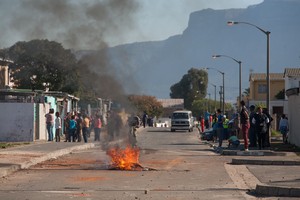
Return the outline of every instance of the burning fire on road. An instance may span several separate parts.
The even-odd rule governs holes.
[[[153,169],[144,167],[139,164],[140,149],[138,147],[134,147],[128,146],[127,147],[123,149],[119,147],[115,147],[111,148],[107,151],[107,155],[109,155],[111,159],[111,165],[110,169],[115,170],[120,170],[139,171],[144,171],[155,170]]]

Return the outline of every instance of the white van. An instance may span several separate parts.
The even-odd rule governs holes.
[[[192,114],[192,112],[188,110],[181,110],[179,111],[174,111],[171,117],[171,132],[173,132],[177,130],[188,130],[189,132],[193,131],[194,121]]]

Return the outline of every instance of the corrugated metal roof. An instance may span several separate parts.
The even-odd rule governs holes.
[[[266,73],[251,73],[249,77],[249,81],[265,80],[266,80]],[[283,80],[284,78],[284,74],[282,73],[271,73],[269,74],[270,76],[270,80]]]
[[[300,77],[300,68],[285,68],[284,75],[284,77]]]

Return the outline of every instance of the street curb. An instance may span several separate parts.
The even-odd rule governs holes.
[[[237,159],[233,158],[231,164],[238,165],[286,165],[295,166],[300,165],[300,161],[286,160],[262,160],[244,159]]]
[[[300,188],[294,188],[296,187],[290,188],[292,187],[276,186],[272,186],[264,184],[257,184],[255,191],[255,193],[259,195],[270,196],[290,197],[300,197]]]
[[[13,173],[19,170],[23,169],[27,169],[31,167],[32,166],[50,159],[54,159],[61,156],[65,155],[77,150],[82,150],[91,148],[95,147],[95,144],[93,143],[90,143],[86,144],[76,146],[70,147],[69,147],[55,151],[48,153],[39,157],[33,158],[30,160],[26,162],[20,164],[16,164],[10,165],[6,167],[1,167],[0,170],[0,177],[4,177]]]
[[[228,150],[224,149],[222,153],[222,155],[237,156],[287,156],[288,154],[284,152],[280,152],[266,151],[251,150],[247,151],[233,150]]]

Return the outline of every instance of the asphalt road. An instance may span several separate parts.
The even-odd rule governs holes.
[[[111,169],[110,160],[105,151],[100,145],[96,148],[82,151],[78,151],[54,160],[50,160],[35,166],[27,170],[23,170],[15,173],[7,177],[1,182],[0,195],[0,199],[7,200],[13,199],[24,200],[42,200],[85,199],[89,200],[96,199],[142,199],[140,200],[149,199],[155,200],[166,199],[178,200],[189,199],[220,199],[224,200],[245,199],[259,199],[248,194],[249,186],[244,186],[239,180],[237,169],[233,169],[229,164],[232,157],[215,154],[209,146],[199,141],[197,132],[171,132],[165,128],[140,128],[137,139],[138,145],[141,149],[140,158],[140,165],[144,167],[145,171],[124,171]],[[246,171],[243,175],[248,179]],[[239,166],[240,173],[244,170]]]

